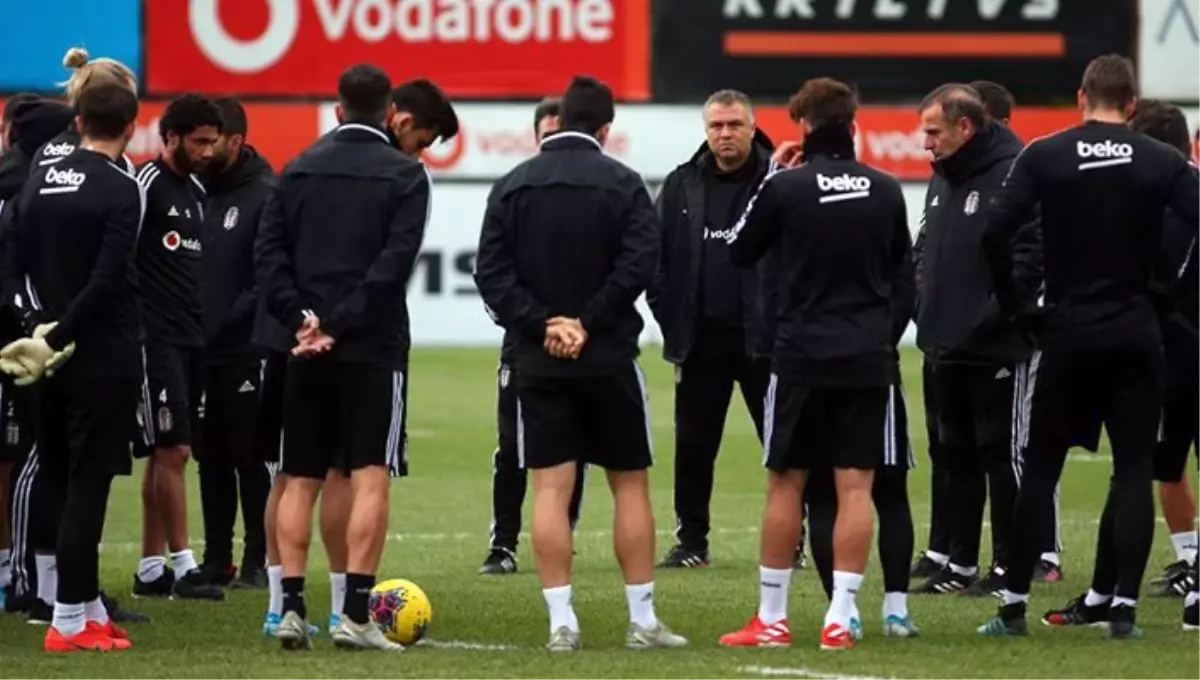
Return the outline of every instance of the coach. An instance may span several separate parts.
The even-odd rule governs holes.
[[[664,358],[675,366],[675,423],[676,441],[674,502],[678,543],[659,566],[673,569],[708,565],[709,508],[714,480],[714,470],[734,383],[738,383],[761,439],[762,407],[769,371],[769,344],[759,298],[759,269],[738,270],[730,261],[726,235],[767,173],[774,145],[755,125],[751,102],[744,93],[724,89],[708,97],[703,113],[707,139],[694,155],[667,176],[656,203],[663,223],[661,256],[654,281],[646,296],[664,334]]]
[[[931,577],[919,592],[987,594],[999,585],[995,567],[982,581],[977,578],[983,508],[990,485],[993,536],[1008,535],[1018,484],[1012,421],[1016,364],[1030,355],[1030,344],[999,313],[981,243],[986,205],[1000,188],[1012,162],[1022,147],[1018,138],[1000,124],[987,121],[980,95],[968,85],[946,84],[931,92],[919,106],[926,147],[934,156],[933,174],[926,197],[923,247],[916,258],[918,288],[917,341],[931,370],[925,389],[934,391],[939,441],[945,460],[951,494],[948,505],[951,551],[948,567]],[[1026,293],[1034,291],[1041,282],[1037,243],[1022,243],[1016,259],[1017,275]],[[994,562],[1002,571],[1004,563],[1003,539],[994,541]],[[1037,231],[1029,228],[1022,235],[1031,236]]]

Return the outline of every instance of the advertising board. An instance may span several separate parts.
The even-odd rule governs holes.
[[[147,89],[153,95],[190,91],[296,97],[332,97],[339,74],[354,63],[369,62],[384,68],[396,82],[416,77],[432,78],[452,96],[478,98],[537,97],[562,91],[572,75],[585,72],[608,82],[619,98],[648,99],[648,0],[157,0],[145,3]]]
[[[1138,60],[1141,96],[1193,103],[1200,100],[1200,0],[1140,0],[1140,22]]]

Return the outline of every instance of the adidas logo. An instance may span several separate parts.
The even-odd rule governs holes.
[[[1012,376],[1010,371],[1007,367],[1001,367],[994,378],[998,380],[1007,378]]]
[[[168,217],[178,217],[180,213],[174,205],[173,205],[168,212]]]
[[[934,197],[930,205],[930,207],[937,207],[939,204],[939,196],[934,196]]]
[[[238,391],[240,393],[245,393],[254,392],[256,389],[254,385],[247,380],[240,387]]]

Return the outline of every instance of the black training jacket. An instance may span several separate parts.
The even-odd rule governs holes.
[[[88,374],[134,375],[140,372],[139,331],[134,284],[133,258],[145,200],[135,179],[107,157],[91,150],[79,149],[42,171],[35,172],[22,191],[16,214],[16,258],[27,277],[30,299],[45,317],[59,323],[46,337],[47,343],[56,350],[77,342],[73,365],[87,367]]]
[[[991,273],[982,246],[988,203],[997,195],[1013,160],[1022,148],[1021,142],[1007,127],[990,122],[953,155],[933,163],[934,174],[926,192],[923,221],[918,238],[922,246],[915,249],[919,303],[917,311],[917,344],[928,359],[936,363],[1007,364],[1026,358],[1033,348],[999,308],[994,295]],[[1023,299],[1035,299],[1043,278],[1038,223],[1023,225],[1014,248],[1014,275]]]
[[[999,196],[990,204],[984,242],[1001,308],[1032,329],[1040,346],[1069,351],[1161,342],[1156,308],[1150,288],[1161,246],[1165,208],[1173,209],[1193,235],[1200,219],[1200,182],[1178,150],[1117,123],[1089,122],[1032,142],[1017,158]],[[1040,202],[1045,269],[1045,307],[1031,310],[1023,306],[1013,275],[1013,236]]]
[[[1168,211],[1164,221],[1163,241],[1160,253],[1158,277],[1162,283],[1160,314],[1164,347],[1169,364],[1180,377],[1187,375],[1194,385],[1200,365],[1200,271],[1197,265],[1198,252],[1197,233],[1187,228],[1186,222],[1172,211]],[[1196,167],[1192,166],[1193,175],[1197,173]]]
[[[656,207],[662,223],[662,239],[659,263],[652,283],[647,292],[647,301],[662,330],[664,341],[663,354],[667,361],[676,364],[684,363],[695,341],[699,314],[698,304],[706,224],[705,203],[706,177],[712,172],[713,156],[707,145],[703,144],[690,159],[677,167],[666,177],[656,200]],[[763,302],[760,293],[760,273],[766,266],[765,261],[757,267],[745,270],[742,276],[743,323],[747,349],[753,354],[769,355],[771,341],[763,317]],[[749,198],[767,175],[774,145],[764,132],[757,131],[749,162],[756,168],[743,199],[734,209],[738,215],[742,213]]]
[[[253,251],[260,218],[274,182],[274,170],[251,146],[241,148],[238,159],[226,170],[204,182],[209,197],[201,234],[204,252],[201,264],[201,288],[206,349],[204,358],[211,364],[256,356],[251,340],[259,298],[254,267]]]
[[[651,281],[657,263],[659,243],[659,221],[643,179],[637,173],[603,153],[595,137],[566,130],[545,138],[539,154],[524,162],[495,183],[490,194],[480,236],[475,279],[491,318],[517,338],[513,356],[517,371],[531,375],[600,375],[636,359],[643,321],[634,303]],[[559,316],[580,319],[589,337],[577,360],[554,359],[543,348],[546,320]]]
[[[16,255],[15,248],[11,247],[16,203],[21,191],[34,168],[33,161],[39,148],[73,122],[75,111],[69,106],[47,98],[18,104],[15,108],[10,130],[10,139],[13,143],[0,158],[0,262]],[[0,342],[6,343],[30,331],[40,318],[29,302],[23,275],[15,274],[3,282],[4,303],[0,310]],[[8,262],[8,270],[15,272],[21,271],[17,262]]]
[[[406,366],[411,342],[406,290],[424,234],[430,210],[431,182],[424,165],[393,147],[382,129],[351,122],[317,141],[286,166],[265,208],[255,248],[256,265],[269,312],[293,335],[309,313],[318,316],[320,328],[336,340],[330,355],[336,360]]]
[[[856,161],[853,140],[847,129],[838,126],[819,129],[806,137],[804,164],[769,176],[730,238],[731,255],[736,265],[753,266],[772,247],[779,248],[779,299],[773,369],[776,374],[814,386],[856,388],[887,385],[894,381],[895,287],[899,278],[910,275],[911,240],[901,186],[892,176]]]

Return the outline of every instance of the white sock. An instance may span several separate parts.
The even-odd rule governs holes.
[[[267,569],[269,584],[269,604],[268,613],[282,616],[283,610],[283,595],[281,582],[283,569],[281,565],[269,565]]]
[[[1195,591],[1189,591],[1185,599],[1185,607],[1190,607],[1194,605],[1197,601],[1200,601],[1200,594]]]
[[[625,586],[631,622],[647,630],[657,629],[658,623],[653,604],[654,583],[650,582],[645,584]]]
[[[1045,561],[1057,566],[1061,567],[1061,561],[1058,553],[1054,552],[1045,552],[1041,554],[1040,559],[1043,561]]]
[[[106,609],[101,598],[97,597],[92,601],[85,603],[85,615],[87,620],[94,621],[100,625],[104,625],[108,623],[109,619]]]
[[[53,627],[65,636],[73,636],[83,631],[86,624],[85,607],[83,603],[67,605],[55,601],[52,623]]]
[[[1004,589],[1003,596],[1004,605],[1009,605],[1019,603],[1028,603],[1029,599],[1029,593],[1022,594],[1018,594]]]
[[[1112,599],[1112,595],[1107,595],[1101,594],[1089,588],[1085,596],[1084,602],[1085,606],[1092,607],[1109,603]]]
[[[836,623],[849,631],[851,617],[857,609],[856,596],[861,586],[863,579],[863,575],[858,573],[839,571],[833,571],[833,578],[834,587],[832,599],[826,614],[824,625],[828,626]]]
[[[346,573],[330,573],[331,603],[331,615],[335,615],[340,617],[343,611],[346,592],[347,588],[346,583]]]
[[[944,567],[949,563],[949,556],[945,554],[930,550],[926,550],[923,555],[929,559]]]
[[[0,588],[7,587],[11,582],[11,549],[4,549],[0,551]]]
[[[563,626],[575,632],[579,632],[579,624],[572,606],[572,589],[570,585],[543,589],[543,594],[548,607],[550,618],[550,628],[551,634]]]
[[[1136,607],[1137,603],[1137,600],[1118,596],[1113,598],[1112,606],[1123,606]]]
[[[35,560],[38,578],[37,589],[39,599],[48,604],[56,603],[57,585],[57,578],[56,555],[50,555],[36,554]]]
[[[185,549],[181,551],[170,553],[172,567],[177,577],[181,577],[198,568],[192,549]]]
[[[907,592],[884,592],[883,614],[885,619],[890,616],[896,616],[902,618],[908,618],[907,601]]]
[[[760,605],[758,613],[759,619],[767,626],[787,619],[788,607],[788,594],[792,572],[792,568],[776,569],[760,566]]]
[[[166,564],[166,559],[162,556],[142,557],[138,564],[137,578],[143,583],[151,583],[164,575]]]
[[[1194,530],[1177,533],[1171,535],[1171,541],[1174,548],[1177,560],[1186,561],[1189,565],[1194,560],[1197,554],[1198,538],[1198,532]],[[2,554],[0,554],[0,561],[2,561]]]
[[[963,567],[949,562],[949,566],[952,572],[958,575],[969,577],[975,576],[978,572],[978,566],[967,567]]]

